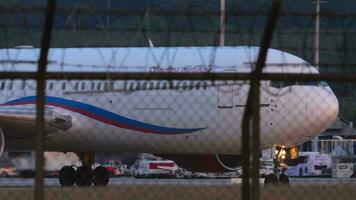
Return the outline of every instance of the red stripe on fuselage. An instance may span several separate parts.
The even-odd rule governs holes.
[[[65,105],[52,102],[46,102],[46,105],[63,108],[64,109],[78,113],[84,115],[88,117],[107,124],[121,128],[148,133],[153,134],[162,134],[162,132],[158,131],[150,130],[130,125],[120,123],[120,122],[108,119],[108,118],[103,117],[91,112],[85,111],[85,110],[74,107],[68,106]],[[3,106],[9,106],[24,105],[33,104],[37,103],[33,100],[29,100],[31,101],[25,101],[3,104]],[[173,134],[175,133],[170,133]]]

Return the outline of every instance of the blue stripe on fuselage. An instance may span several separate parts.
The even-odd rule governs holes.
[[[158,134],[168,134],[172,135],[189,133],[198,131],[208,128],[191,128],[187,129],[183,128],[174,128],[150,124],[132,119],[122,116],[98,107],[84,103],[67,99],[49,96],[46,96],[45,99],[46,105],[58,107],[85,115],[86,116],[102,122],[108,124],[118,127],[133,130],[139,131],[147,133]],[[28,96],[4,103],[2,106],[10,106],[30,104],[36,104],[36,96]]]

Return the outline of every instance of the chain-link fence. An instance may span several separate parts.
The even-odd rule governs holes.
[[[10,1],[0,3],[0,66],[0,140],[2,156],[0,163],[0,199],[238,199],[353,199],[355,182],[354,175],[355,145],[356,131],[352,128],[356,115],[354,111],[354,53],[355,15],[351,9],[355,3],[314,2],[274,1],[176,1],[101,1],[79,2],[51,0],[47,1]],[[319,3],[322,10],[314,12]]]

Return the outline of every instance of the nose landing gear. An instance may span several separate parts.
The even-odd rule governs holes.
[[[277,175],[273,174],[270,174],[266,176],[264,182],[265,185],[277,185],[279,182]]]
[[[280,174],[279,177],[275,174],[270,174],[265,177],[265,179],[264,184],[267,185],[276,185],[280,184],[285,185],[289,185],[289,177],[284,174]]]
[[[63,166],[59,173],[59,181],[61,186],[65,186],[68,187],[73,186],[73,185],[75,182],[75,171],[73,167],[69,166]]]
[[[82,154],[78,154],[81,160],[82,164],[83,165],[79,167],[75,170],[72,166],[65,166],[60,170],[59,175],[59,181],[61,186],[65,186],[69,187],[74,185],[75,182],[77,186],[83,187],[89,187],[93,182],[95,186],[105,186],[108,184],[109,180],[109,173],[105,167],[101,166],[96,167],[93,171],[92,167],[94,163],[94,154],[92,153],[84,153]]]
[[[285,162],[285,161],[297,158],[298,156],[298,152],[296,147],[291,147],[277,146],[276,144],[275,149],[276,149],[274,159],[273,157],[274,165],[274,173],[272,174],[267,175],[264,182],[266,185],[271,184],[275,185],[280,184],[288,185],[289,183],[289,177],[283,173],[288,169],[288,165]]]

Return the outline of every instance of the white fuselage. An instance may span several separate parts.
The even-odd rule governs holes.
[[[139,152],[162,153],[202,153],[239,154],[241,147],[241,122],[244,112],[249,86],[247,81],[179,81],[131,80],[125,81],[119,80],[111,81],[89,80],[47,80],[46,89],[47,109],[64,116],[69,116],[71,127],[48,132],[45,139],[46,149],[51,151],[98,152]],[[243,73],[250,72],[252,63],[256,60],[258,48],[250,47],[202,48],[200,47],[178,48],[117,48],[51,49],[49,56],[49,71],[131,71],[152,73],[159,72],[189,72],[193,73],[206,72],[239,72]],[[325,130],[336,118],[338,111],[337,99],[329,87],[315,82],[294,84],[278,87],[279,82],[262,81],[260,103],[261,125],[261,148],[268,148],[275,144],[294,145],[307,140]],[[2,110],[30,110],[35,108],[35,81],[3,80],[0,84],[0,101]],[[269,50],[264,73],[317,73],[316,69],[310,66],[303,60],[287,53],[275,50]],[[0,57],[10,62],[2,64],[2,69],[8,71],[34,71],[36,64],[26,61],[37,60],[38,49],[8,49],[0,51]],[[18,131],[13,126],[4,130],[6,147],[10,149],[24,149],[33,148],[33,135],[26,134],[22,129]],[[8,125],[0,120],[0,127]],[[14,64],[14,59],[23,61]]]

